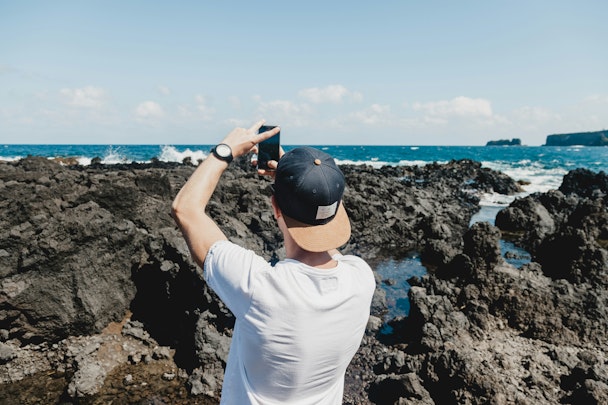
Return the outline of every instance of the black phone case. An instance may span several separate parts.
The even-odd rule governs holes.
[[[258,169],[269,170],[267,163],[272,160],[279,161],[280,136],[280,132],[272,137],[258,144]],[[261,133],[275,128],[275,126],[262,126],[257,133]]]

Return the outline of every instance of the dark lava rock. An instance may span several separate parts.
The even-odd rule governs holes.
[[[348,181],[344,201],[353,224],[353,239],[341,250],[361,255],[370,262],[418,251],[432,272],[415,281],[410,293],[411,315],[388,322],[395,332],[385,336],[378,325],[387,305],[380,288],[374,298],[370,328],[346,375],[345,403],[471,403],[558,402],[566,397],[602,399],[606,370],[606,297],[601,266],[605,201],[593,190],[587,202],[560,191],[531,200],[520,207],[521,221],[512,219],[513,231],[545,236],[531,251],[542,264],[532,263],[519,270],[504,264],[499,253],[500,231],[486,223],[468,227],[471,216],[478,210],[479,192],[517,193],[519,187],[505,175],[482,168],[478,162],[464,160],[418,167],[341,166]],[[49,369],[62,370],[67,393],[90,393],[97,389],[116,397],[116,387],[95,388],[110,371],[98,364],[99,356],[117,354],[135,338],[140,352],[128,353],[129,366],[151,367],[152,362],[170,347],[179,378],[186,382],[191,394],[217,402],[235,318],[201,279],[201,270],[192,262],[185,243],[170,216],[170,203],[195,167],[168,163],[76,166],[65,166],[40,158],[29,158],[16,162],[0,162],[0,292],[1,382],[6,384]],[[224,174],[208,208],[228,237],[272,261],[283,255],[281,237],[270,210],[268,179],[259,177],[241,158]],[[578,270],[563,277],[545,276],[561,270],[542,254],[558,241],[548,237],[574,237],[576,251],[567,253]],[[585,345],[585,359],[596,358],[596,363],[574,370]],[[123,321],[123,335],[107,335],[109,326]],[[582,220],[581,235],[561,232]],[[156,398],[152,381],[148,398]]]
[[[576,169],[567,174],[559,190],[542,194],[538,193],[516,200],[507,208],[498,213],[495,223],[499,228],[512,236],[515,242],[530,252],[534,260],[542,264],[544,273],[555,279],[562,278],[575,283],[589,282],[593,285],[606,285],[608,281],[608,254],[606,249],[608,245],[608,176],[603,172],[596,173],[583,169]]]

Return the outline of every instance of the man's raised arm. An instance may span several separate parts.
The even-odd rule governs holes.
[[[257,133],[264,121],[260,121],[248,129],[236,128],[220,143],[227,146],[231,149],[231,156],[226,158],[221,153],[211,153],[197,168],[177,195],[172,204],[172,213],[185,238],[193,258],[198,265],[202,267],[208,251],[215,242],[228,239],[214,221],[206,214],[205,210],[222,174],[227,167],[232,157],[236,158],[245,154],[255,148],[258,143],[273,136],[280,131],[278,127],[260,134]]]

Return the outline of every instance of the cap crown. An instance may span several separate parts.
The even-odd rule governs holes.
[[[343,195],[345,185],[344,176],[332,157],[326,153],[312,147],[299,147],[288,152],[280,159],[275,176],[275,198],[283,214],[309,225],[319,225],[326,224],[334,218]]]

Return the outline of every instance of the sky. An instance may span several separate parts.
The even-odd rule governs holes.
[[[519,138],[526,145],[543,145],[548,134],[608,130],[608,0],[384,1],[154,1],[56,1],[0,0],[0,144],[215,144],[234,127],[249,127],[260,118],[280,127],[283,145],[483,145],[490,140]]]

